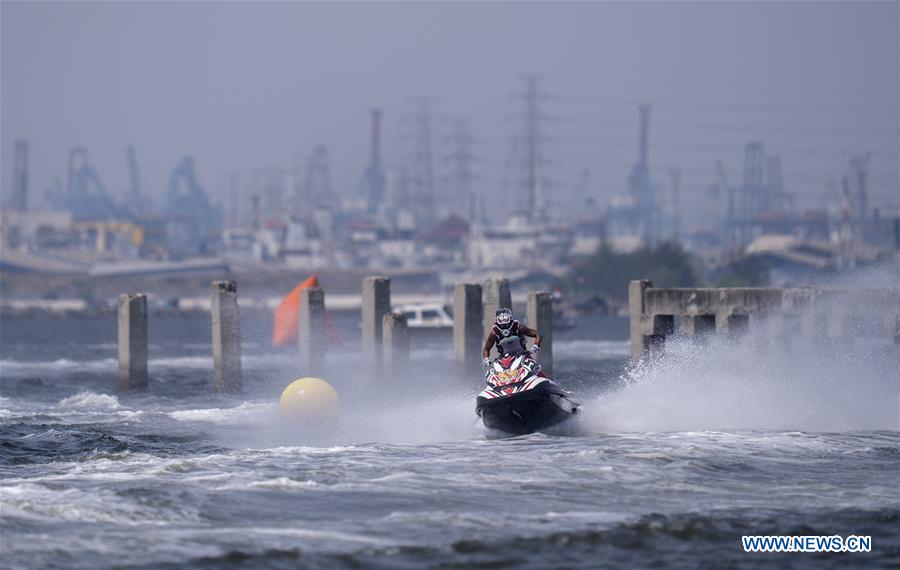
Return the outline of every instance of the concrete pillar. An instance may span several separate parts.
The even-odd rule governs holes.
[[[840,335],[837,340],[841,350],[849,354],[856,350],[857,343],[857,339],[861,337],[864,329],[864,320],[860,315],[848,313],[843,315],[840,320]]]
[[[726,322],[727,324],[727,333],[728,337],[734,340],[739,339],[747,334],[749,330],[749,325],[750,317],[746,314],[732,314],[727,316]]]
[[[656,335],[669,336],[675,334],[675,326],[674,315],[653,315],[653,334]]]
[[[483,298],[483,332],[485,339],[490,332],[493,325],[496,311],[503,306],[512,309],[510,288],[508,279],[502,278],[490,278],[484,283],[482,292]]]
[[[364,278],[362,285],[362,347],[364,360],[370,364],[379,365],[381,363],[383,331],[382,331],[384,315],[390,312],[391,307],[390,292],[390,279],[383,276],[370,276]]]
[[[240,317],[237,299],[237,287],[235,281],[213,281],[211,285],[211,315],[214,375],[213,380],[214,388],[218,391],[237,392],[241,387],[241,348]]]
[[[629,284],[628,292],[629,300],[630,330],[630,341],[632,358],[636,359],[641,358],[645,350],[644,330],[645,310],[644,295],[647,289],[652,288],[652,282],[645,280],[632,280]]]
[[[862,337],[865,329],[865,320],[860,314],[844,314],[841,319],[841,331],[842,335],[851,338],[855,338]]]
[[[713,314],[702,314],[698,315],[685,315],[683,318],[685,335],[700,338],[705,337],[716,331],[716,316]]]
[[[648,352],[652,357],[663,353],[665,349],[666,338],[675,334],[675,319],[674,315],[653,315],[652,320],[652,334],[647,335],[643,335],[643,350]],[[649,317],[644,318],[649,322]]]
[[[795,313],[787,313],[780,316],[780,330],[777,339],[780,348],[788,354],[794,349],[795,342],[801,339],[802,327],[802,315]]]
[[[777,333],[773,322],[776,314],[775,310],[764,308],[753,314],[753,318],[750,324],[750,332],[752,333],[749,337],[752,343],[754,351],[758,354],[768,354],[772,349],[773,340]]]
[[[403,315],[396,313],[386,313],[383,318],[383,360],[385,371],[396,377],[404,374],[408,367],[410,349],[407,318]]]
[[[308,288],[300,290],[300,298],[298,320],[298,338],[300,373],[304,375],[316,375],[322,372],[325,361],[326,340],[325,317],[325,292],[318,288]]]
[[[526,319],[528,326],[539,330],[542,336],[541,349],[538,356],[538,360],[543,370],[548,376],[552,376],[553,366],[553,347],[552,343],[553,333],[553,316],[552,301],[549,293],[527,293]]]
[[[120,388],[124,390],[146,387],[148,380],[147,366],[148,354],[147,309],[146,295],[137,293],[121,294],[118,300],[118,340],[119,374]]]
[[[483,318],[482,287],[476,284],[458,283],[454,286],[453,307],[453,334],[454,360],[458,370],[465,374],[477,374],[480,369],[479,364],[482,359],[483,338]]]

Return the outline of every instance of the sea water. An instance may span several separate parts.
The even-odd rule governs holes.
[[[895,567],[900,564],[900,390],[890,345],[839,353],[761,354],[754,344],[671,342],[662,357],[629,366],[626,319],[583,319],[576,329],[555,335],[556,377],[581,398],[584,412],[581,436],[528,436],[488,441],[475,421],[474,397],[479,381],[449,376],[449,335],[413,341],[411,374],[383,379],[356,361],[358,343],[351,322],[343,323],[345,346],[331,349],[332,381],[342,396],[343,412],[335,424],[306,428],[281,425],[275,407],[279,391],[297,375],[294,351],[268,348],[266,318],[244,323],[244,390],[235,396],[210,393],[211,353],[207,318],[151,318],[150,387],[144,391],[118,393],[114,320],[3,320],[0,362],[0,568],[312,568]],[[741,535],[871,535],[872,552],[856,554],[747,554],[741,548]]]

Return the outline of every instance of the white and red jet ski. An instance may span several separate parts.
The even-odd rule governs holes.
[[[476,412],[489,431],[518,435],[544,431],[560,424],[579,413],[579,405],[571,393],[564,390],[554,382],[541,374],[540,366],[529,354],[514,354],[498,357],[485,373],[486,388],[479,393],[476,399]]]

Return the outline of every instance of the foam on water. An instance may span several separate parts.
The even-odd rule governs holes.
[[[827,347],[806,347],[791,353],[775,348],[760,352],[759,333],[754,333],[739,344],[720,337],[713,337],[705,344],[697,345],[685,339],[668,341],[663,355],[647,359],[628,369],[622,377],[623,388],[592,399],[586,408],[594,429],[614,431],[685,431],[751,428],[785,430],[843,431],[879,429],[892,430],[900,429],[900,382],[897,375],[900,353],[880,348],[870,352],[836,353]]]
[[[35,373],[48,372],[66,373],[75,371],[86,372],[103,372],[116,373],[118,369],[118,360],[114,358],[76,359],[70,358],[63,358],[47,361],[8,359],[0,359],[0,372],[31,372]],[[151,370],[157,368],[167,369],[208,370],[212,369],[212,356],[192,356],[154,357],[148,358],[148,366]],[[291,356],[283,354],[243,354],[242,361],[246,366],[278,366],[293,367],[296,363]]]
[[[85,391],[61,400],[55,405],[56,408],[69,409],[114,410],[118,410],[122,408],[117,397],[113,395],[103,394],[99,394],[89,391]]]
[[[665,356],[626,371],[621,388],[595,398],[579,387],[594,432],[582,437],[527,436],[488,442],[475,426],[474,399],[476,384],[438,378],[391,382],[328,376],[341,394],[343,412],[336,423],[316,426],[283,425],[277,416],[277,393],[296,373],[295,354],[244,353],[247,382],[242,395],[210,394],[204,383],[211,367],[207,344],[197,344],[195,355],[151,359],[151,389],[114,395],[115,359],[53,361],[42,385],[17,387],[15,374],[0,402],[6,451],[1,488],[4,563],[10,567],[349,567],[509,567],[521,561],[535,568],[608,562],[614,567],[720,565],[735,556],[735,537],[748,528],[777,535],[810,525],[831,532],[867,529],[879,544],[896,544],[897,432],[826,433],[805,431],[888,425],[895,384],[879,361],[815,364],[769,354],[764,362],[748,347],[713,342],[703,348],[671,342]],[[621,359],[627,352],[627,342],[557,341],[557,359]],[[440,344],[430,356],[447,359],[450,348]],[[81,370],[109,373],[94,384]],[[333,360],[348,360],[357,353],[345,350]],[[881,549],[879,561],[891,563]]]
[[[297,449],[297,446],[315,446],[326,450],[340,446],[369,443],[398,444],[423,444],[477,438],[482,434],[477,426],[472,398],[424,395],[422,400],[391,403],[386,401],[368,400],[348,401],[343,404],[340,416],[333,423],[296,425],[282,422],[278,415],[276,403],[268,400],[245,402],[230,408],[206,408],[171,411],[164,414],[180,422],[199,422],[210,423],[228,431],[218,435],[225,443],[252,448],[272,448]]]
[[[554,359],[586,359],[590,360],[603,359],[617,359],[630,357],[630,341],[606,341],[584,340],[567,340],[563,341],[554,341],[553,346]]]
[[[108,358],[88,360],[77,360],[66,358],[62,358],[50,361],[34,361],[10,359],[0,359],[0,373],[13,371],[17,372],[24,371],[38,372],[43,371],[78,371],[95,372],[108,370],[113,371],[117,370],[118,363],[116,359],[112,358]]]
[[[74,521],[87,523],[144,524],[167,524],[173,521],[192,522],[197,520],[196,509],[177,506],[173,508],[163,508],[138,501],[122,500],[113,490],[98,488],[83,490],[77,487],[61,487],[38,482],[4,483],[0,490],[4,504],[4,516],[32,519]]]
[[[373,402],[371,406],[353,408],[348,410],[341,422],[343,435],[357,441],[372,442],[416,444],[474,438],[480,433],[475,426],[474,403],[472,398],[445,396],[430,396],[423,393],[422,399],[402,402],[400,406],[392,406],[390,402]]]
[[[254,402],[248,401],[229,408],[209,408],[189,409],[166,412],[166,415],[177,421],[196,421],[209,422],[217,424],[238,424],[250,422],[269,422],[275,417],[276,407],[272,402]]]

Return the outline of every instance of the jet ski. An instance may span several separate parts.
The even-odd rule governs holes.
[[[579,413],[579,404],[570,392],[564,390],[550,379],[542,375],[540,366],[529,354],[506,354],[496,359],[485,373],[484,379],[487,385],[476,397],[476,413],[481,419],[490,436],[519,435],[541,432],[557,433],[560,425]]]

